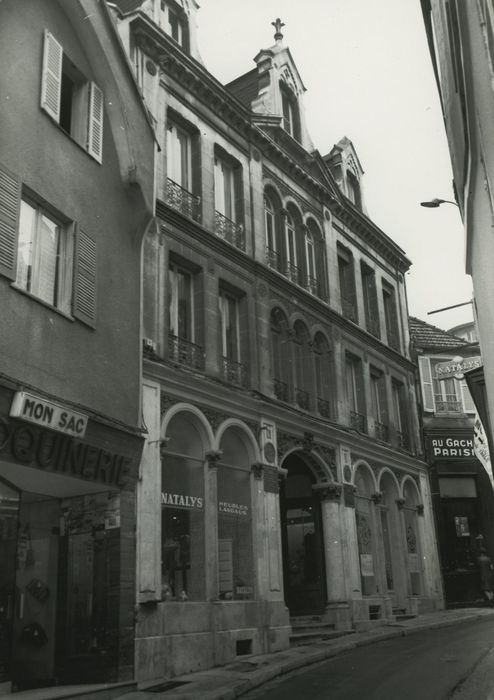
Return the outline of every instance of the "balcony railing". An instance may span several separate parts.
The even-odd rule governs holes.
[[[280,270],[280,256],[278,252],[266,245],[266,262],[269,267],[276,270]]]
[[[285,276],[293,282],[299,284],[299,268],[291,262],[287,262],[285,269]]]
[[[350,416],[350,427],[362,433],[367,433],[366,426],[366,419],[365,415],[358,413],[359,412],[350,411],[349,418]]]
[[[341,296],[341,303],[343,316],[348,319],[356,323],[357,321],[357,313],[356,306],[355,302],[351,299]]]
[[[318,282],[316,278],[310,275],[307,275],[307,278],[305,282],[304,286],[307,291],[315,296],[318,296]]]
[[[410,448],[410,438],[409,434],[405,431],[397,431],[397,436],[398,446],[403,449],[405,450],[409,450]]]
[[[204,352],[202,347],[187,340],[169,333],[168,342],[168,351],[169,359],[178,363],[187,365],[196,369],[203,370],[204,368]]]
[[[321,416],[325,418],[330,418],[331,416],[330,404],[328,400],[318,397],[317,402],[318,407],[318,411]]]
[[[186,216],[196,221],[200,221],[200,197],[193,194],[171,179],[167,177],[164,195],[164,201],[171,207],[179,211]]]
[[[228,382],[243,387],[247,386],[247,379],[248,375],[247,370],[247,365],[244,363],[238,362],[226,357],[223,357],[223,378]]]
[[[305,410],[310,410],[310,394],[306,391],[295,387],[295,401],[297,406]]]
[[[441,395],[437,396],[436,394],[435,398],[436,412],[449,413],[462,413],[463,409],[461,401],[457,400],[456,395],[452,398],[447,397],[444,399]]]
[[[216,210],[215,213],[215,234],[241,250],[245,250],[245,238],[244,229],[242,225],[235,222]]]
[[[389,427],[385,424],[377,421],[373,424],[375,425],[375,437],[380,440],[384,442],[389,442]]]
[[[273,390],[275,395],[277,399],[281,401],[288,402],[288,385],[287,383],[273,377]]]

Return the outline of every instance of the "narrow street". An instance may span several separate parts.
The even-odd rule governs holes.
[[[494,669],[490,676],[484,660],[494,644],[494,620],[488,619],[457,626],[427,631],[418,634],[381,642],[353,650],[311,667],[276,680],[245,696],[246,700],[299,700],[304,697],[319,700],[444,700],[454,694],[455,700],[488,700],[490,687],[494,688]],[[475,682],[477,667],[483,670],[480,682]]]

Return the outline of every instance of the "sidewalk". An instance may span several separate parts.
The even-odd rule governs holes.
[[[281,652],[244,658],[224,666],[159,682],[155,681],[146,685],[147,689],[143,685],[139,691],[123,695],[117,700],[150,700],[162,698],[164,700],[232,700],[276,677],[334,656],[342,652],[362,646],[431,629],[469,622],[487,617],[494,619],[494,610],[483,608],[464,609],[443,611],[425,614],[415,618],[377,627],[369,631],[358,633],[351,633],[333,640],[321,641],[305,646],[298,646]],[[156,687],[163,685],[161,691]]]

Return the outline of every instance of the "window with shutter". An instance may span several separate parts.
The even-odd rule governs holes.
[[[418,358],[419,362],[419,370],[422,388],[422,393],[424,410],[428,412],[435,412],[435,405],[434,396],[430,358],[422,356]]]
[[[17,177],[4,168],[0,166],[0,274],[12,280],[16,278],[17,242],[19,210],[20,210],[21,184]]]
[[[81,321],[90,326],[95,328],[96,318],[96,263],[97,259],[96,242],[84,232],[79,229],[76,236],[76,249],[75,254],[73,315]]]
[[[463,402],[463,408],[466,413],[476,413],[476,408],[467,384],[467,383],[464,379],[461,383],[461,390]]]
[[[80,72],[64,52],[62,46],[49,31],[45,32],[41,87],[41,108],[72,138],[100,163],[102,162],[104,97],[100,88]]]

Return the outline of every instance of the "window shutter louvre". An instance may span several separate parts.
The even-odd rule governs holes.
[[[88,152],[100,163],[102,163],[103,141],[103,126],[104,104],[103,93],[96,84],[91,82],[89,86],[89,112],[88,135]]]
[[[94,328],[96,324],[96,242],[82,231],[78,229],[76,235],[75,259],[74,272],[74,286],[73,315],[82,322]]]
[[[17,247],[18,228],[21,194],[21,183],[13,174],[1,167],[0,168],[0,274],[12,280],[16,279]]]
[[[461,386],[461,390],[463,402],[463,408],[466,413],[476,413],[476,408],[469,390],[468,387],[467,382],[464,380],[460,382]]]
[[[435,412],[435,404],[432,377],[431,367],[429,358],[421,356],[419,359],[419,369],[422,386],[422,393],[424,406],[424,410],[426,411]]]
[[[62,70],[63,48],[54,37],[51,33],[45,30],[44,48],[42,74],[41,99],[41,107],[52,117],[58,122],[60,117],[60,101]]]

